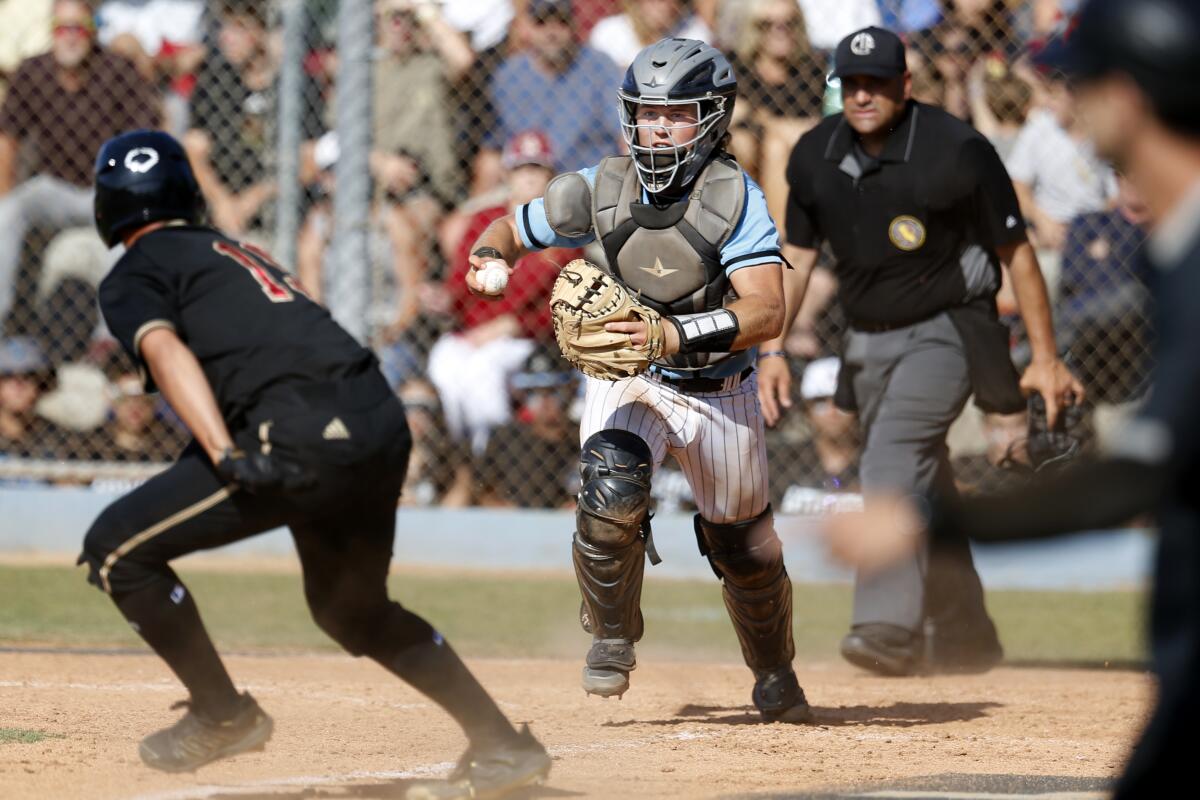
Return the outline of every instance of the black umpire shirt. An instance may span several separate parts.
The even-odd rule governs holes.
[[[216,397],[222,416],[231,426],[273,386],[290,381],[321,383],[340,380],[360,373],[374,363],[374,357],[334,321],[326,309],[309,298],[293,278],[256,247],[230,239],[208,227],[168,226],[143,235],[122,257],[99,286],[101,310],[112,334],[141,366],[149,389],[151,380],[140,355],[141,340],[149,331],[162,327],[171,328],[197,357]]]
[[[840,299],[851,323],[897,325],[919,321],[979,297],[993,297],[999,287],[999,264],[995,247],[1025,240],[1025,227],[1012,183],[994,147],[975,129],[941,109],[910,100],[900,123],[892,130],[878,159],[868,156],[841,113],[824,120],[801,138],[791,155],[787,169],[789,191],[785,230],[789,244],[812,249],[828,239],[836,260]]]

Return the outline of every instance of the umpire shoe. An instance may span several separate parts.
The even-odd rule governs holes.
[[[422,781],[409,786],[405,793],[405,800],[484,800],[503,797],[523,787],[542,783],[551,768],[551,758],[525,725],[515,737],[498,745],[476,749],[469,748],[445,781]]]
[[[596,639],[589,650],[582,675],[582,685],[586,693],[593,694],[606,698],[612,696],[622,697],[629,687],[629,673],[636,667],[636,659],[633,642],[626,639]]]
[[[932,674],[980,674],[989,671],[1004,659],[1004,651],[992,625],[988,622],[980,632],[955,633],[938,631],[931,642],[925,642],[925,672]]]
[[[840,648],[842,656],[850,663],[863,669],[885,676],[903,676],[916,674],[920,666],[921,640],[915,633],[899,626],[882,623],[868,623],[853,626],[850,633],[842,639]]]
[[[813,720],[812,710],[792,668],[788,665],[771,670],[756,671],[757,678],[752,694],[752,700],[766,722],[807,723]]]
[[[273,733],[273,721],[247,692],[241,696],[236,714],[229,720],[214,720],[192,707],[175,725],[147,736],[140,744],[139,753],[143,761],[150,767],[168,772],[190,772],[215,760],[254,750],[261,750]],[[171,706],[175,708],[190,705],[188,701],[182,701]]]

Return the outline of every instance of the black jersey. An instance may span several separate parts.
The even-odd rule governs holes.
[[[199,359],[224,418],[230,422],[256,403],[269,388],[287,382],[330,382],[358,374],[374,362],[374,356],[333,320],[327,309],[310,299],[295,279],[258,248],[231,239],[208,227],[168,226],[149,233],[137,240],[101,283],[99,294],[102,312],[110,330],[143,369],[148,388],[153,388],[139,350],[143,336],[160,326],[172,329]]]
[[[789,192],[786,221],[788,243],[812,249],[827,239],[835,256],[841,303],[852,321],[875,323],[908,323],[963,304],[970,298],[994,294],[1001,281],[996,248],[1026,240],[1025,226],[1011,179],[991,144],[972,127],[941,109],[911,101],[901,121],[893,128],[878,159],[867,156],[857,144],[857,137],[841,115],[829,117],[803,136],[793,150],[787,169]]]

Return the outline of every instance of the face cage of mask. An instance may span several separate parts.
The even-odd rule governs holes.
[[[701,146],[725,115],[725,98],[720,96],[693,99],[671,100],[664,97],[634,96],[618,91],[622,135],[633,156],[639,180],[648,193],[656,193],[673,186],[678,173],[698,158],[706,158],[715,139],[705,149]],[[636,119],[638,105],[671,106],[696,105],[697,117],[704,101],[712,102],[714,109],[693,124],[669,128],[660,124],[638,123]],[[672,142],[671,146],[647,147],[637,143],[639,129],[667,132]],[[696,129],[697,133],[686,142],[676,143],[674,137],[676,133],[687,128]],[[670,160],[666,166],[657,166],[668,155]],[[644,162],[639,156],[644,156],[648,159]]]

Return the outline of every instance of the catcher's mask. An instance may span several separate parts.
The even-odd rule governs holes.
[[[205,202],[185,152],[177,140],[165,132],[153,130],[134,130],[109,139],[100,147],[95,166],[94,219],[100,238],[110,247],[115,246],[127,231],[155,221],[181,219],[193,224],[201,223],[205,215]]]
[[[618,94],[622,133],[633,157],[639,182],[651,194],[680,192],[695,179],[708,161],[720,148],[728,130],[737,91],[737,81],[729,61],[719,50],[698,40],[667,38],[643,49],[629,66]],[[695,107],[697,123],[666,129],[663,125],[638,122],[638,105]],[[670,146],[648,147],[639,143],[639,132],[641,128],[669,131]]]
[[[1083,407],[1072,398],[1070,404],[1060,408],[1058,419],[1054,428],[1049,428],[1044,399],[1036,393],[1029,397],[1028,412],[1028,434],[1025,439],[1012,442],[998,466],[1020,472],[1040,473],[1057,471],[1083,453],[1088,438],[1083,419]],[[1021,458],[1016,454],[1023,446],[1028,460]]]

